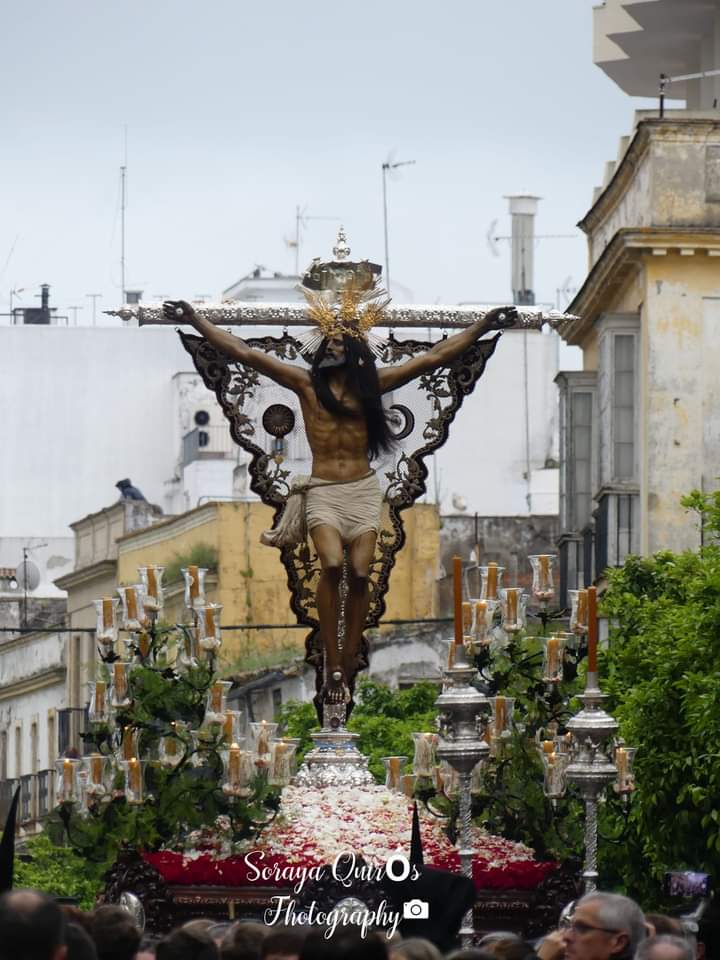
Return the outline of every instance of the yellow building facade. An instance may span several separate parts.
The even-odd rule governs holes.
[[[166,519],[142,530],[128,534],[118,539],[118,586],[138,582],[137,568],[150,562],[177,569],[179,560],[186,566],[194,550],[205,550],[215,563],[205,583],[208,600],[222,604],[223,644],[220,669],[230,672],[277,662],[302,654],[308,628],[292,628],[295,620],[290,608],[287,577],[277,549],[260,544],[260,534],[272,525],[272,509],[259,502],[210,502],[179,516]],[[407,543],[398,554],[390,581],[385,619],[421,620],[436,617],[436,584],[439,548],[439,515],[435,505],[416,505],[403,513]],[[183,586],[179,578],[166,585],[165,619],[174,622],[183,619]]]

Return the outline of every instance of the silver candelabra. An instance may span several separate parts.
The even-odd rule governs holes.
[[[472,879],[473,846],[471,828],[471,791],[472,771],[478,763],[486,759],[489,749],[488,745],[482,738],[482,710],[489,705],[487,700],[471,682],[478,672],[467,658],[464,644],[456,644],[453,666],[444,671],[446,686],[434,705],[440,710],[440,736],[436,756],[446,761],[459,773],[459,805],[460,837],[459,854],[462,874]],[[472,946],[474,930],[473,907],[464,915],[460,935],[463,947]]]

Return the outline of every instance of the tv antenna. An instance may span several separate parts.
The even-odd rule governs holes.
[[[287,247],[295,250],[295,266],[294,270],[295,274],[299,276],[299,264],[302,230],[306,226],[308,221],[316,221],[320,220],[333,221],[338,223],[342,222],[342,218],[334,216],[321,216],[311,215],[306,213],[307,207],[302,207],[297,204],[295,216],[295,231],[293,240],[285,237],[285,242]]]
[[[720,68],[706,71],[682,75],[671,76],[661,73],[659,77],[659,87],[658,91],[659,97],[659,118],[664,119],[666,90],[671,83],[705,78],[720,75]]]
[[[495,258],[500,256],[498,246],[498,242],[503,241],[512,241],[512,235],[496,235],[498,220],[496,219],[491,222],[486,235],[486,240],[491,253]],[[577,234],[550,234],[548,235],[534,235],[534,240],[559,239],[575,239]]]
[[[15,573],[15,578],[18,588],[23,589],[22,624],[22,628],[27,630],[28,620],[28,592],[34,591],[38,586],[40,582],[40,571],[36,563],[28,557],[29,551],[48,546],[47,542],[46,543],[35,544],[31,547],[23,547],[23,558],[21,562],[17,567]]]

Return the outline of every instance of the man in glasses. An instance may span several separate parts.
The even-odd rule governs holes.
[[[633,957],[637,948],[647,935],[643,912],[633,900],[622,895],[602,892],[593,892],[582,897],[562,921],[562,938],[564,946],[565,960],[628,960]]]

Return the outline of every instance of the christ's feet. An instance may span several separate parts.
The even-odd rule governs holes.
[[[338,669],[333,670],[323,686],[321,693],[321,698],[324,703],[337,704],[347,704],[351,699],[349,690],[343,672]]]

